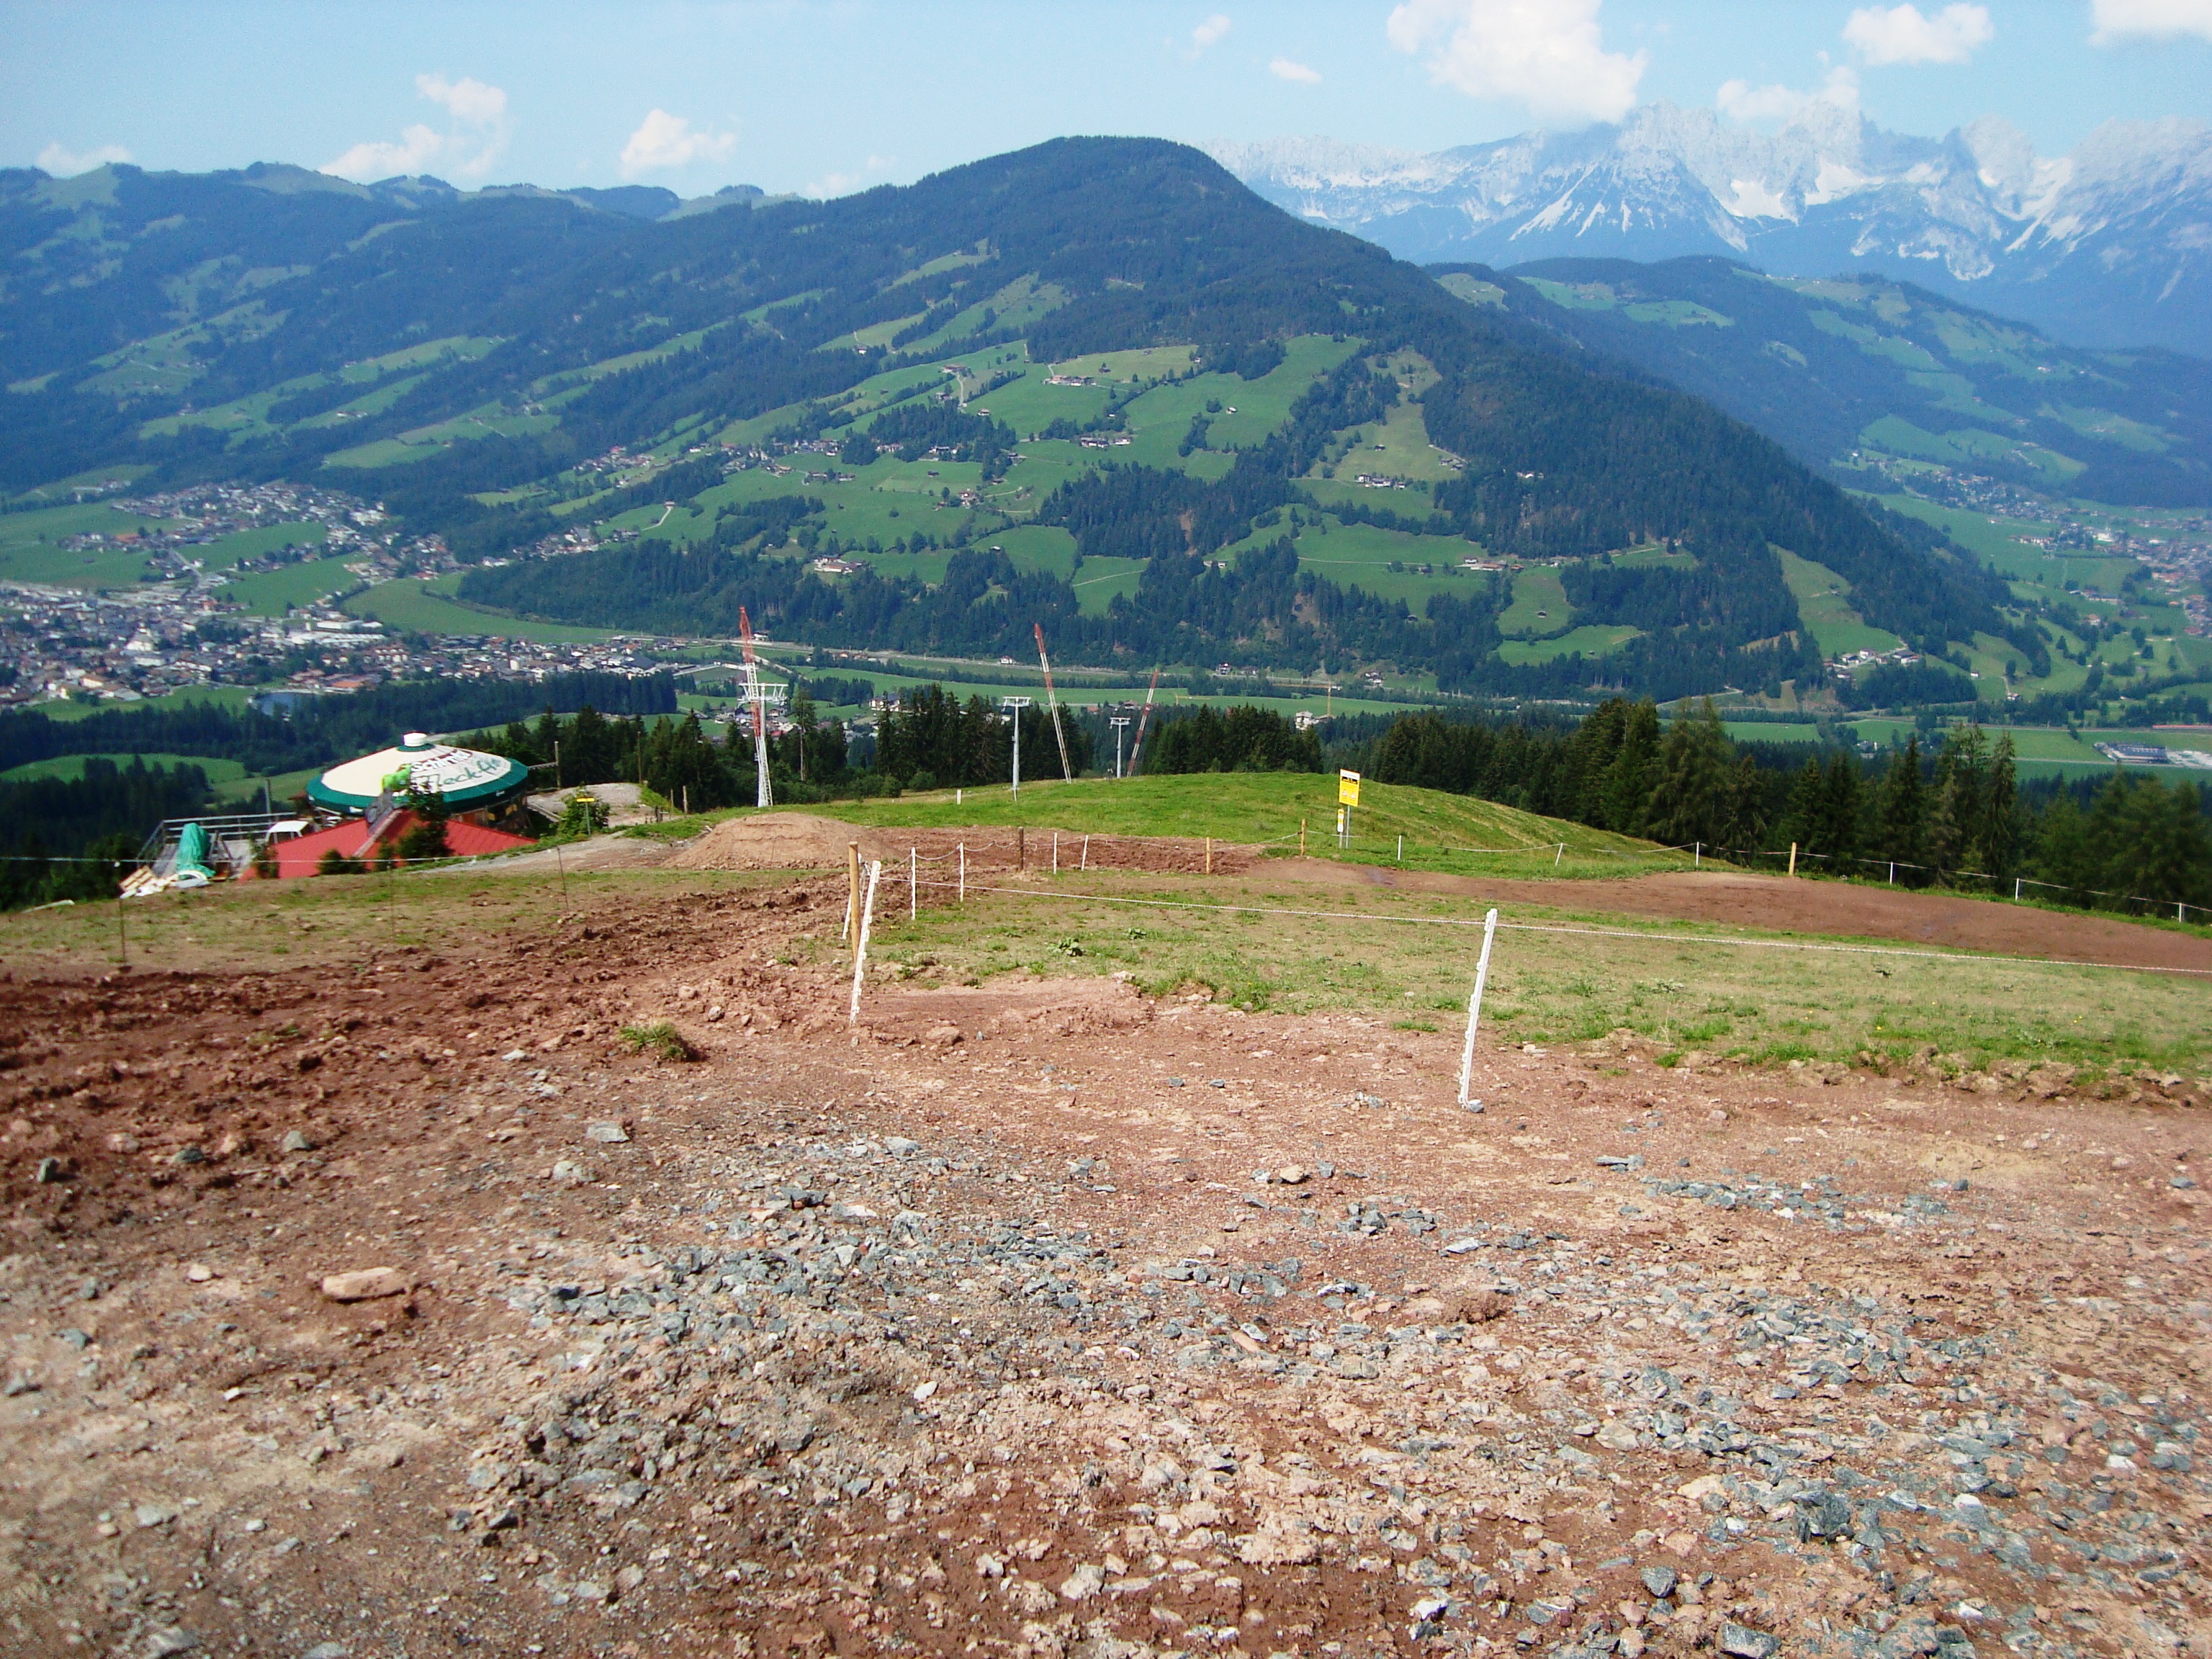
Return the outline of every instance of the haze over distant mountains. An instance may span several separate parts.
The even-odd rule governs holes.
[[[2044,158],[2009,121],[1990,116],[1937,139],[1888,132],[1850,109],[1811,97],[1771,134],[1734,125],[1715,112],[1654,102],[1620,121],[1422,155],[1313,137],[1208,145],[1211,154],[1260,194],[1310,221],[1352,232],[1416,262],[1475,261],[1502,267],[1558,257],[1662,259],[1689,254],[1724,254],[1780,275],[1813,276],[1868,270],[1912,282],[1990,310],[2030,321],[2072,344],[2107,347],[2159,345],[2212,357],[2212,127],[2197,120],[2109,121],[2064,157]]]

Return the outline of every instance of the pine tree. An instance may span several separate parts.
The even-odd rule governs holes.
[[[2000,890],[2013,881],[2020,868],[2021,831],[2014,739],[2008,732],[1999,738],[1984,781],[1979,834],[1985,868]]]
[[[2108,867],[2107,884],[2128,897],[2141,897],[2165,908],[2182,902],[2199,905],[2212,904],[2212,841],[2208,841],[2203,807],[2197,789],[2184,782],[2168,788],[2154,777],[2124,782],[2116,778],[2107,789],[2120,799],[2119,828]]]
[[[1908,885],[1920,885],[1926,878],[1927,803],[1917,732],[1901,752],[1893,750],[1879,788],[1875,813],[1877,855],[1898,866],[1898,877]]]
[[[1844,752],[1832,754],[1822,775],[1818,815],[1811,850],[1826,857],[1831,874],[1852,874],[1851,866],[1861,843],[1861,781],[1855,759]]]
[[[1929,807],[1928,854],[1938,880],[1948,882],[1962,868],[1985,872],[1979,842],[1985,808],[1984,785],[1986,738],[1980,726],[1960,724],[1950,728],[1936,762],[1935,784]]]
[[[1724,797],[1729,779],[1728,740],[1711,698],[1706,698],[1697,717],[1678,717],[1668,731],[1656,768],[1657,778],[1644,811],[1650,836],[1667,845],[1719,842],[1725,815]]]
[[[1642,836],[1646,830],[1645,817],[1656,776],[1661,744],[1661,730],[1656,703],[1646,698],[1626,714],[1620,749],[1606,772],[1603,791],[1605,827],[1624,835]]]

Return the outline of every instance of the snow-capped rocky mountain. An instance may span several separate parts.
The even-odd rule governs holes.
[[[2062,339],[2093,346],[2160,345],[2212,356],[2212,125],[2189,120],[2106,123],[2066,157],[2041,158],[2017,127],[1992,116],[1936,139],[1887,132],[1844,106],[1811,98],[1788,124],[1772,133],[1735,125],[1711,110],[1645,105],[1620,123],[1561,134],[1540,131],[1425,155],[1311,137],[1208,146],[1214,157],[1261,194],[1305,218],[1364,235],[1407,259],[1511,264],[1553,257],[1663,258],[1713,252],[1799,277],[1873,270],[2033,322]]]

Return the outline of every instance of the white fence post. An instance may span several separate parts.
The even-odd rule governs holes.
[[[964,904],[965,894],[965,851],[964,842],[958,844],[957,902]]]
[[[1482,948],[1474,984],[1468,1005],[1468,1014],[1458,1088],[1458,1099],[1462,1107],[1469,1104],[1472,1070],[1480,1008],[1498,920],[1498,912],[1494,908],[1486,913]]]
[[[909,919],[912,922],[918,915],[918,848],[910,846],[909,855]]]
[[[883,867],[881,860],[872,860],[869,862],[865,896],[859,920],[848,1023],[856,1023],[860,1007],[873,904]]]

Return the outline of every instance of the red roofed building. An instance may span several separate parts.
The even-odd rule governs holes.
[[[372,836],[367,819],[352,819],[313,833],[270,843],[279,879],[314,876],[325,854],[334,851],[348,860],[364,860],[374,852],[378,858],[386,858],[421,817],[410,808],[392,813]],[[452,817],[446,823],[446,841],[453,856],[467,857],[502,853],[534,845],[529,838]]]

